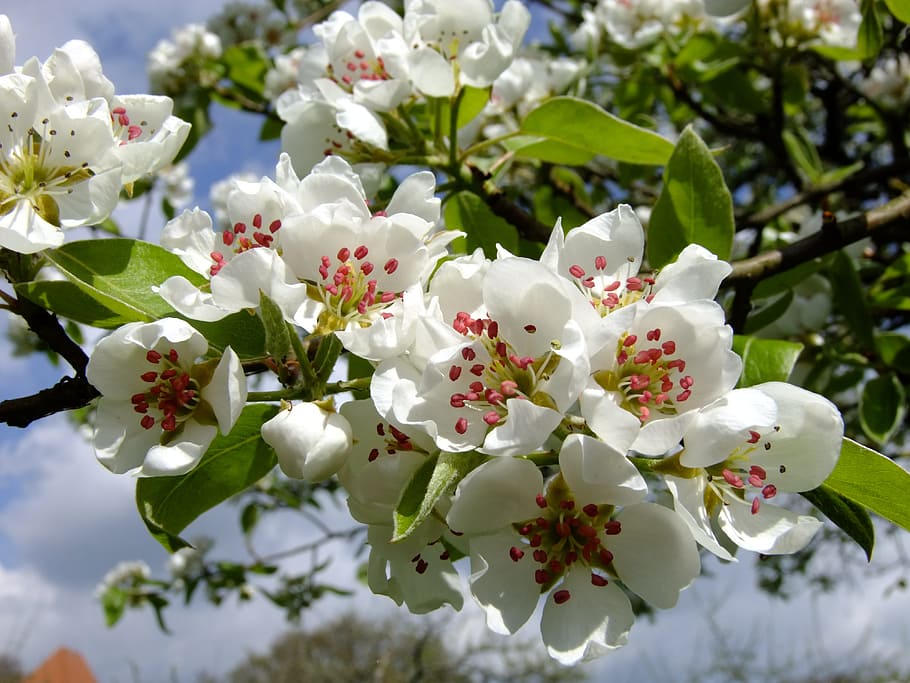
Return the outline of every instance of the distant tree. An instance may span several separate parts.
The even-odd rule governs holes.
[[[348,613],[311,631],[293,630],[276,639],[266,654],[253,654],[226,676],[225,683],[403,683],[557,683],[583,680],[579,671],[557,665],[538,650],[513,641],[485,638],[482,645],[468,645],[460,649],[444,638],[440,624],[416,623],[400,619],[368,620]],[[206,683],[213,680],[204,674]]]

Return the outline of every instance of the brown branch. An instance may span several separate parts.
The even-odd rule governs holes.
[[[485,201],[494,214],[504,219],[516,228],[521,236],[527,239],[544,242],[548,242],[553,226],[548,226],[540,221],[509,199],[505,193],[488,182],[489,176],[476,167],[469,165],[472,176],[472,190]]]
[[[831,253],[868,236],[872,231],[903,219],[910,222],[910,190],[886,204],[839,222],[832,216],[824,222],[821,230],[785,247],[768,251],[754,257],[734,262],[732,272],[724,281],[725,287],[747,282],[754,283],[826,254]]]

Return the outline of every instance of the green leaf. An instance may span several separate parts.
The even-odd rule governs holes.
[[[627,163],[661,165],[666,163],[673,151],[672,143],[656,133],[618,118],[593,103],[573,97],[554,97],[532,110],[521,123],[520,132],[527,135],[538,136],[544,139],[519,149],[520,155],[557,163],[578,164],[589,160],[598,154]]]
[[[865,508],[831,489],[824,484],[814,490],[800,493],[804,497],[837,526],[851,537],[865,552],[867,560],[871,561],[875,538],[874,529],[870,515]]]
[[[902,372],[910,372],[910,338],[902,334],[892,332],[888,333],[883,333],[876,336],[876,348],[882,360],[887,366]]]
[[[24,282],[15,285],[16,292],[58,315],[77,322],[105,329],[114,329],[132,321],[131,319],[117,313],[104,306],[73,282],[62,280]]]
[[[863,350],[874,350],[875,346],[873,331],[875,327],[866,303],[864,288],[851,258],[842,249],[832,259],[830,269],[830,277],[833,293],[834,310],[841,313],[846,321],[856,341]]]
[[[885,3],[890,11],[897,19],[906,24],[910,24],[910,5],[904,0],[885,0]]]
[[[887,457],[852,440],[844,438],[838,464],[823,485],[829,489],[881,516],[904,529],[910,531],[910,474]]]
[[[265,335],[265,348],[268,355],[280,362],[287,357],[292,348],[289,330],[282,311],[276,303],[260,290],[260,299],[259,314],[263,324]]]
[[[884,41],[884,32],[878,12],[876,8],[877,2],[873,0],[863,0],[861,9],[862,13],[862,18],[857,37],[857,51],[862,55],[862,59],[870,59],[878,56]]]
[[[262,359],[265,355],[265,331],[261,320],[258,315],[244,310],[230,315],[219,321],[207,322],[188,320],[190,324],[206,337],[210,345],[210,352],[214,350],[222,353],[228,345],[237,353],[241,360]]]
[[[132,239],[117,238],[113,239],[74,241],[54,250],[49,250],[43,253],[68,279],[79,287],[85,294],[126,321],[147,322],[174,315],[176,311],[151,289],[161,284],[171,275],[182,275],[196,285],[206,282],[203,277],[186,266],[176,255],[157,245]]]
[[[402,540],[411,534],[430,514],[441,497],[453,489],[462,478],[469,472],[484,461],[487,457],[475,452],[463,453],[443,453],[429,457],[414,474],[404,490],[394,513],[394,528],[392,542]]]
[[[496,245],[500,244],[512,253],[517,253],[519,244],[517,228],[493,213],[481,197],[471,192],[463,191],[450,197],[446,202],[444,212],[446,224],[450,229],[458,229],[466,232],[466,250],[468,254],[478,247],[482,248],[486,256],[491,259],[496,257]]]
[[[782,132],[782,138],[787,151],[803,178],[814,184],[818,183],[824,170],[817,148],[810,138],[807,131],[800,126],[793,129],[787,129]]]
[[[734,339],[733,350],[743,358],[743,371],[738,384],[739,387],[747,387],[766,382],[775,381],[786,382],[803,348],[802,344],[786,341],[736,335]]]
[[[333,332],[320,340],[313,362],[313,368],[317,376],[321,382],[327,382],[335,368],[338,358],[343,350],[343,345]]]
[[[260,437],[261,424],[278,413],[278,407],[256,403],[245,408],[230,434],[218,436],[212,443],[198,465],[188,473],[178,476],[140,478],[136,487],[137,505],[141,516],[152,535],[170,552],[187,545],[178,535],[193,521],[206,511],[257,482],[272,470],[277,462],[274,452]]]
[[[648,231],[648,258],[652,268],[659,268],[670,262],[690,243],[700,244],[722,259],[729,259],[735,230],[732,196],[726,186],[723,175],[707,146],[689,125],[683,132],[664,171],[664,185],[651,214]]]
[[[258,45],[251,43],[245,43],[241,45],[233,45],[224,50],[221,60],[227,68],[227,77],[249,94],[254,94],[261,97],[265,83],[265,77],[270,65],[268,58]]]
[[[127,592],[118,586],[110,586],[104,591],[100,597],[101,604],[105,615],[105,622],[108,627],[113,627],[120,620],[126,609],[128,598]]]
[[[892,374],[887,374],[870,380],[864,385],[859,404],[859,411],[860,423],[865,434],[877,443],[882,445],[888,442],[902,425],[906,412],[906,394],[898,378]]]
[[[763,302],[763,305],[752,312],[748,315],[744,328],[744,333],[751,334],[760,330],[780,318],[792,304],[794,297],[792,290],[787,290],[784,294],[769,302]]]

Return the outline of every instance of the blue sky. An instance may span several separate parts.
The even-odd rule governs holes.
[[[146,533],[134,509],[132,479],[112,475],[97,464],[87,441],[75,433],[64,416],[55,416],[25,431],[0,426],[0,649],[19,656],[30,669],[61,644],[83,652],[102,682],[133,681],[131,666],[137,667],[144,683],[170,682],[173,669],[185,683],[201,668],[217,673],[230,669],[248,651],[261,650],[286,627],[280,612],[261,598],[239,608],[231,601],[217,610],[200,602],[188,609],[178,606],[167,613],[173,636],[159,634],[150,613],[128,613],[119,627],[107,630],[92,591],[105,572],[119,560],[144,559],[158,575],[163,574],[166,554]],[[712,623],[730,635],[731,643],[749,645],[761,659],[795,657],[810,643],[815,655],[831,661],[855,646],[866,654],[898,652],[910,638],[904,616],[910,603],[903,591],[882,597],[893,576],[871,577],[898,549],[886,542],[869,572],[851,561],[857,580],[834,594],[818,597],[805,594],[790,602],[774,601],[756,591],[751,557],[734,567],[708,561],[714,579],[702,579],[682,595],[681,606],[650,623],[643,620],[633,629],[629,646],[585,670],[619,681],[674,680],[687,662],[724,656],[708,626]],[[35,54],[44,60],[54,47],[73,37],[92,42],[119,93],[145,91],[144,54],[175,25],[203,19],[222,3],[216,0],[161,0],[127,5],[109,0],[55,0],[5,7],[17,36],[17,63]],[[206,206],[208,185],[231,171],[271,173],[278,147],[257,144],[258,121],[238,113],[217,112],[215,131],[189,159],[197,180],[196,201]],[[11,358],[6,342],[0,339],[2,399],[53,385],[62,372],[37,358]],[[216,537],[215,556],[244,558],[235,507],[226,506],[203,517],[188,533]],[[295,518],[272,519],[257,537],[263,548],[280,549],[305,541],[309,531]],[[333,611],[348,608],[368,613],[391,610],[393,603],[359,590],[356,599],[327,601],[305,617],[305,624],[317,622]],[[478,610],[470,605],[452,628],[461,633],[481,633]],[[338,547],[335,575],[352,584],[354,564],[347,549]],[[117,215],[125,228],[138,221],[140,206],[127,206]],[[347,526],[345,510],[329,508],[330,519],[340,527]],[[859,554],[860,550],[846,545],[843,552]],[[534,637],[534,626],[524,635]]]

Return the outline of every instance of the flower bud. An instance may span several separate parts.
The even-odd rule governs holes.
[[[344,463],[352,444],[351,428],[347,419],[337,413],[325,411],[314,403],[300,403],[282,411],[262,425],[261,436],[276,452],[281,470],[288,476],[314,482],[325,480],[338,471]]]

